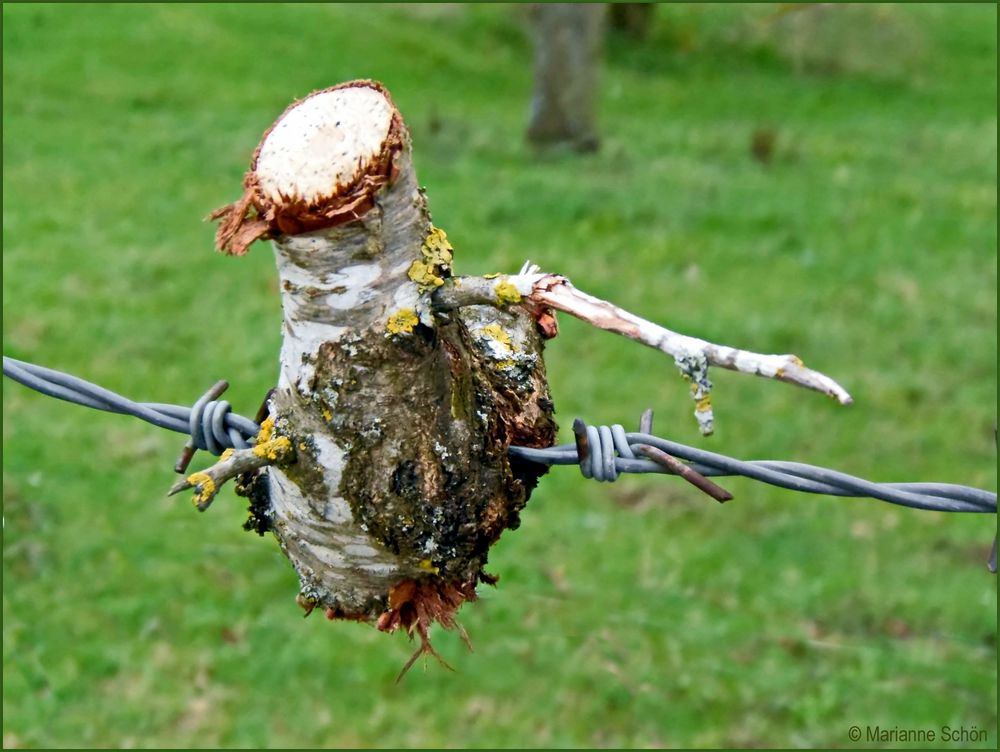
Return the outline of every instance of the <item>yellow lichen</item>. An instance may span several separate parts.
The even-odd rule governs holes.
[[[274,419],[272,415],[266,419],[260,426],[260,430],[256,438],[256,444],[262,444],[270,440],[274,429]]]
[[[321,413],[324,419],[328,422],[332,420],[332,412],[328,407],[324,405],[321,410]]]
[[[479,334],[484,335],[502,344],[507,349],[513,352],[515,348],[511,341],[509,334],[498,324],[494,323],[483,327],[477,330]]]
[[[493,367],[499,370],[516,367],[518,362],[512,357],[504,357],[517,353],[519,348],[513,342],[509,334],[498,324],[494,323],[481,327],[475,331],[478,336],[487,338],[500,346],[500,351],[493,350],[492,357],[494,358]]]
[[[417,284],[424,293],[444,284],[443,274],[450,266],[453,256],[453,250],[444,231],[439,228],[432,227],[421,248],[422,258],[414,261],[408,271],[409,278]]]
[[[804,362],[798,357],[792,354],[790,357],[791,362],[796,366],[800,367],[804,367]]]
[[[233,448],[228,448],[220,455],[220,461],[225,461],[232,457],[235,451]]]
[[[187,477],[187,482],[197,489],[191,501],[195,506],[199,506],[214,497],[216,489],[215,483],[207,473],[201,472],[196,472]]]
[[[418,564],[419,568],[426,571],[430,572],[434,574],[439,574],[439,568],[434,566],[433,565],[430,559],[422,559]]]
[[[446,233],[441,229],[432,226],[430,231],[425,239],[422,250],[423,255],[430,261],[445,265],[450,264],[453,256],[453,249],[450,243],[447,239]]]
[[[502,273],[496,273],[487,274],[483,275],[484,280],[485,279],[495,279],[500,277]]]
[[[419,320],[414,310],[410,308],[402,308],[389,316],[386,326],[387,331],[391,334],[411,334],[419,321]],[[329,421],[332,416],[328,416],[329,411],[325,411],[324,416]]]
[[[702,413],[710,411],[712,408],[711,394],[704,396],[696,402],[696,412]]]
[[[258,457],[274,462],[282,458],[291,448],[291,441],[286,437],[279,437],[263,443],[259,443],[254,447],[253,452]]]
[[[425,292],[444,284],[444,280],[436,274],[434,266],[421,260],[414,260],[408,271],[408,277],[419,286],[421,290]]]
[[[503,305],[517,303],[521,301],[521,296],[515,286],[504,277],[495,283],[494,288],[498,304]]]

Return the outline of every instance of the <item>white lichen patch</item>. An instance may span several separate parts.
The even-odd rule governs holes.
[[[313,95],[286,112],[269,133],[261,146],[256,166],[256,173],[262,193],[273,202],[283,203],[290,199],[301,199],[311,204],[337,193],[338,186],[347,186],[377,158],[388,134],[394,109],[381,91],[365,86],[352,86]]]
[[[381,439],[383,432],[383,422],[381,418],[375,417],[370,424],[359,431],[359,436],[369,442],[375,442]]]
[[[439,441],[435,440],[434,443],[434,448],[435,454],[442,459],[447,459],[450,455],[450,454],[446,446]]]
[[[493,368],[517,379],[524,378],[535,366],[538,357],[523,342],[523,331],[516,327],[509,330],[497,322],[473,329],[474,342],[478,351],[488,358]]]

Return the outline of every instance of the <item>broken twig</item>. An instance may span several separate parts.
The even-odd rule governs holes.
[[[563,311],[599,328],[622,335],[670,355],[684,377],[690,381],[692,395],[697,404],[696,415],[703,433],[711,434],[713,420],[710,396],[711,384],[707,375],[708,366],[718,366],[743,373],[774,379],[823,393],[844,405],[851,404],[852,399],[848,392],[830,377],[806,367],[797,356],[790,354],[762,354],[718,344],[675,332],[641,318],[613,304],[578,290],[564,276],[540,273],[537,267],[528,263],[519,274],[493,277],[458,277],[447,280],[433,295],[434,309],[443,312],[467,305],[504,305],[524,303]]]
[[[204,511],[209,507],[223,485],[229,480],[247,472],[269,465],[277,464],[287,459],[291,453],[291,444],[287,437],[279,437],[259,444],[250,449],[234,450],[227,450],[218,462],[206,469],[189,475],[177,481],[168,492],[168,497],[194,487],[195,491],[192,501],[199,511]]]

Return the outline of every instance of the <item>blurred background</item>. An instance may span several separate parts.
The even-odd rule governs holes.
[[[189,404],[220,377],[237,412],[252,414],[277,376],[280,311],[271,251],[261,243],[239,260],[215,253],[209,211],[240,196],[242,175],[263,132],[293,98],[351,78],[376,78],[388,85],[412,132],[416,166],[435,220],[454,243],[458,273],[515,272],[526,258],[571,278],[577,286],[681,332],[764,352],[793,352],[848,387],[856,401],[849,409],[793,387],[715,371],[716,436],[700,438],[685,385],[663,355],[563,317],[546,357],[564,441],[573,417],[634,425],[644,407],[656,409],[658,434],[743,458],[796,460],[834,467],[878,481],[946,481],[996,489],[997,8],[993,5],[668,5],[555,22],[519,5],[30,5],[3,5],[3,353],[68,371],[140,400]],[[3,380],[3,746],[846,746],[851,725],[912,728],[977,727],[996,745],[996,580],[985,569],[996,517],[917,512],[870,501],[804,496],[735,478],[724,482],[737,498],[722,508],[674,478],[625,477],[612,486],[585,481],[574,468],[554,468],[490,558],[501,583],[459,614],[477,650],[469,655],[456,634],[436,632],[436,646],[457,671],[420,663],[398,687],[392,680],[412,649],[403,636],[300,615],[295,575],[274,542],[241,531],[245,503],[227,490],[206,515],[165,494],[183,438],[135,421],[53,401]],[[582,83],[562,126],[546,114],[546,85],[534,63],[577,23]]]

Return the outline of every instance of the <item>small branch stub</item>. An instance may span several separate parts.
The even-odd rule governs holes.
[[[235,450],[230,449],[225,451],[218,462],[206,469],[189,475],[177,481],[168,492],[168,497],[194,487],[193,503],[199,511],[207,510],[225,483],[243,474],[252,472],[264,467],[290,461],[294,453],[287,437],[270,438],[271,425],[265,423],[255,446],[249,449]]]

